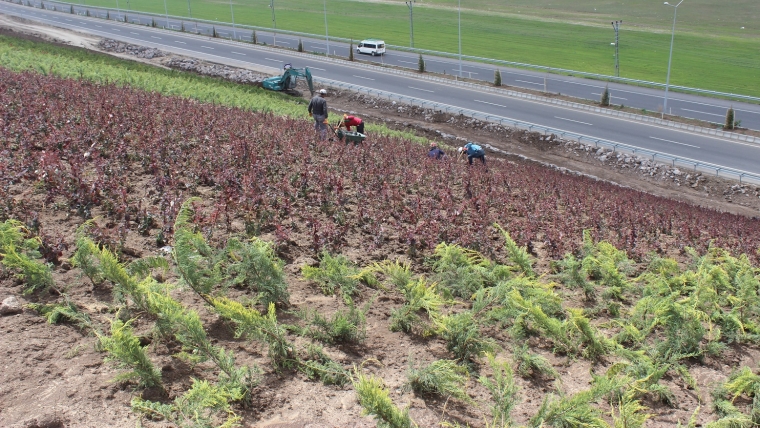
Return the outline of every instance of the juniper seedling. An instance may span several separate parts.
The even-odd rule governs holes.
[[[297,315],[309,324],[309,328],[306,329],[305,334],[313,338],[326,343],[350,343],[357,344],[362,342],[366,337],[366,314],[371,306],[372,300],[365,305],[363,309],[356,308],[354,305],[349,305],[349,310],[340,310],[332,315],[329,319],[315,310],[304,310]]]
[[[411,360],[410,365],[407,375],[407,383],[405,387],[414,391],[415,393],[423,395],[434,395],[443,398],[453,397],[459,400],[467,402],[472,401],[466,392],[465,387],[468,377],[467,371],[464,367],[457,365],[456,361],[450,360],[436,360],[428,365],[419,367]]]
[[[246,242],[242,242],[234,238],[229,239],[225,251],[229,261],[225,269],[226,277],[230,278],[231,284],[244,286],[258,292],[262,303],[267,306],[271,303],[287,305],[289,301],[289,296],[283,270],[284,263],[276,255],[270,243],[255,237]]]
[[[88,314],[81,311],[68,297],[64,295],[64,303],[42,304],[32,303],[25,306],[41,314],[50,324],[57,324],[63,322],[69,322],[75,325],[82,330],[89,331],[96,330]]]
[[[493,401],[493,405],[491,411],[493,417],[491,426],[496,427],[508,427],[512,425],[511,413],[517,403],[518,395],[518,388],[515,384],[512,370],[508,362],[498,362],[493,354],[487,354],[488,361],[493,373],[493,377],[480,376],[479,381],[489,392]]]
[[[16,271],[16,277],[25,281],[24,294],[29,294],[46,289],[54,285],[51,267],[46,263],[35,260],[41,257],[38,249],[41,244],[40,237],[25,239],[30,233],[21,223],[15,220],[10,219],[0,224],[0,263],[7,268]]]
[[[153,402],[136,397],[132,399],[131,406],[134,411],[155,419],[164,419],[168,422],[176,424],[183,428],[227,428],[238,427],[241,419],[232,409],[230,402],[236,401],[236,393],[227,389],[223,386],[214,385],[206,381],[194,379],[191,389],[170,403]],[[218,422],[219,418],[223,421],[221,426]]]
[[[318,284],[325,295],[332,295],[339,289],[344,301],[348,304],[353,303],[353,296],[357,293],[359,284],[358,276],[360,271],[352,262],[342,255],[338,255],[334,257],[325,250],[321,256],[319,267],[302,266],[302,274],[305,279],[314,281]]]
[[[418,426],[410,417],[408,413],[409,409],[400,410],[393,403],[389,396],[389,392],[384,386],[382,380],[371,375],[367,377],[356,369],[354,374],[353,385],[364,414],[374,416],[377,420],[377,424],[378,428],[414,428]]]
[[[494,225],[502,235],[505,241],[505,247],[512,263],[513,263],[522,271],[524,275],[530,278],[534,278],[536,275],[532,267],[533,263],[532,258],[528,252],[526,247],[518,247],[515,241],[511,238],[510,234],[499,225],[495,223]]]
[[[100,336],[101,347],[111,355],[106,360],[115,362],[117,367],[128,371],[117,376],[114,380],[118,382],[138,379],[138,387],[153,387],[161,384],[161,373],[152,363],[145,352],[145,347],[141,346],[139,338],[134,335],[130,324],[131,320],[125,323],[119,320],[114,320],[111,325],[111,336]]]
[[[430,326],[420,317],[420,312],[424,311],[431,322],[440,316],[440,309],[444,306],[445,301],[437,292],[437,283],[431,283],[429,285],[424,277],[420,277],[416,280],[408,282],[401,290],[406,301],[402,307],[395,309],[391,312],[391,323],[390,327],[391,331],[403,331],[409,333],[416,328],[420,329],[425,334],[430,330]]]
[[[471,366],[474,359],[485,353],[493,350],[495,345],[492,340],[482,337],[479,326],[470,312],[465,311],[460,313],[439,318],[435,322],[438,334],[446,343],[447,350],[452,353],[457,360],[464,364]]]
[[[523,377],[542,377],[548,379],[559,379],[559,373],[557,372],[546,358],[540,355],[531,353],[527,345],[523,345],[515,348],[513,357],[515,361],[517,373]]]
[[[310,379],[319,379],[324,385],[334,385],[343,386],[351,381],[350,373],[324,353],[321,347],[313,344],[308,344],[305,358],[299,362],[298,370],[305,374]]]

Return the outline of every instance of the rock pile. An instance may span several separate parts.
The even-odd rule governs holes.
[[[125,43],[110,39],[104,39],[99,42],[99,48],[104,51],[108,52],[125,53],[135,56],[139,58],[150,59],[163,57],[167,54],[158,49],[130,44]]]
[[[185,71],[191,71],[202,75],[222,78],[236,83],[257,85],[270,76],[245,69],[236,68],[215,64],[193,59],[173,57],[163,63],[168,67],[178,69]]]

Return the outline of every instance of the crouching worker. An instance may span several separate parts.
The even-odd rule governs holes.
[[[466,154],[470,165],[474,164],[473,163],[473,158],[478,159],[485,165],[486,163],[485,156],[485,152],[482,147],[478,145],[471,142],[468,142],[466,145],[458,149],[459,154]]]
[[[358,117],[350,115],[344,114],[343,119],[339,125],[339,128],[345,127],[347,131],[351,131],[351,127],[355,127],[357,132],[364,134],[364,124],[362,119]]]
[[[428,153],[428,157],[434,159],[439,160],[445,157],[445,152],[438,147],[436,142],[431,142],[430,145],[430,149]]]

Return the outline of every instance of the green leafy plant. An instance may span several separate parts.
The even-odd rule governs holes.
[[[336,312],[329,318],[321,314],[315,310],[310,310],[306,309],[297,314],[301,318],[307,321],[309,325],[305,332],[306,335],[326,343],[361,343],[366,337],[366,315],[372,302],[372,300],[365,305],[363,309],[356,308],[354,305],[349,305],[349,310],[340,310]]]
[[[137,397],[133,398],[131,404],[133,411],[143,414],[152,419],[163,419],[184,428],[229,428],[241,426],[239,423],[242,418],[235,414],[230,403],[237,400],[237,393],[222,386],[212,384],[207,381],[193,379],[192,387],[182,395],[178,397],[171,403],[154,402]]]
[[[512,422],[511,413],[517,403],[518,397],[518,388],[514,381],[512,370],[508,362],[498,362],[493,354],[487,354],[488,361],[493,373],[492,378],[484,376],[479,376],[479,381],[489,392],[493,401],[493,406],[491,407],[492,419],[490,426],[497,427],[506,427],[511,426]]]
[[[334,257],[325,251],[321,255],[319,267],[302,266],[302,274],[305,279],[313,281],[317,283],[325,295],[333,295],[338,289],[347,305],[352,303],[354,295],[358,292],[359,280],[358,275],[360,271],[352,262],[342,255],[338,255]]]
[[[467,402],[471,401],[470,397],[466,394],[465,385],[468,377],[467,371],[464,367],[457,365],[456,361],[448,360],[436,360],[426,366],[417,367],[413,361],[410,361],[410,366],[407,375],[407,383],[405,387],[412,390],[416,393],[423,395],[433,395],[444,398],[452,397]]]
[[[424,277],[420,277],[415,281],[409,281],[400,290],[406,301],[402,306],[391,311],[391,323],[390,327],[391,331],[403,331],[408,333],[412,332],[415,328],[426,334],[431,330],[429,322],[434,320],[440,315],[440,311],[446,302],[438,293],[436,288],[438,284],[434,283],[428,284]],[[423,320],[419,315],[424,310],[428,320]]]
[[[457,314],[441,317],[435,320],[437,334],[446,342],[446,347],[455,357],[460,362],[466,364],[472,364],[474,358],[478,357],[485,353],[493,350],[494,344],[492,340],[482,337],[479,326],[470,312],[465,311]]]
[[[110,336],[100,336],[100,346],[111,355],[106,360],[115,362],[117,367],[122,369],[130,370],[117,376],[115,381],[125,381],[138,379],[138,387],[151,387],[161,385],[161,373],[152,363],[145,352],[145,347],[141,346],[139,338],[135,336],[131,327],[131,320],[125,323],[119,320],[112,321]]]
[[[530,352],[527,345],[523,345],[515,348],[513,356],[516,366],[516,372],[523,377],[543,377],[549,379],[559,379],[559,374],[545,357]]]
[[[63,303],[42,304],[32,303],[25,306],[37,312],[41,315],[51,324],[56,324],[64,322],[69,322],[81,329],[91,331],[95,328],[88,314],[83,312],[65,295]]]
[[[408,414],[409,408],[402,410],[395,406],[390,398],[387,390],[384,386],[382,380],[371,375],[367,377],[356,369],[354,374],[353,383],[359,402],[363,409],[364,414],[373,416],[377,421],[378,428],[413,428],[417,426]]]
[[[0,263],[7,268],[16,271],[16,277],[25,281],[24,294],[30,294],[54,286],[52,271],[49,264],[36,260],[42,256],[38,250],[41,244],[40,237],[35,237],[26,239],[25,236],[29,236],[30,232],[18,221],[10,219],[0,224]]]

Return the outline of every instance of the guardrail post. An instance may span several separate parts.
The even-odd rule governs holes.
[[[742,177],[746,174],[744,173],[743,173],[739,175],[739,182],[741,186],[742,183]]]

